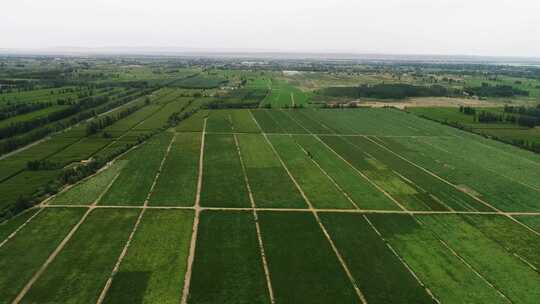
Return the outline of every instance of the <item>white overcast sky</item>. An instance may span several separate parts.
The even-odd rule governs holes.
[[[364,53],[496,55],[540,57],[540,0],[264,0],[10,0],[3,0],[0,6],[0,48],[100,47],[181,47],[223,50],[228,49],[290,51],[331,51]]]

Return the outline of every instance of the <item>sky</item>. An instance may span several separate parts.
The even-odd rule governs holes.
[[[33,49],[72,47],[158,47],[191,48],[221,51],[256,50],[290,52],[316,52],[453,55],[519,56],[540,57],[540,1],[536,0],[265,0],[83,0],[4,0],[0,10],[0,48]]]

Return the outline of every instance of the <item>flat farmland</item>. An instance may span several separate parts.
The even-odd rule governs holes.
[[[172,127],[163,127],[167,114],[187,103],[186,92],[168,89],[159,91],[136,119],[124,121],[108,144],[89,155],[106,155],[128,143],[140,143],[106,164],[100,171],[68,186],[53,197],[0,224],[0,273],[0,303],[29,303],[384,303],[538,303],[540,286],[540,214],[538,198],[540,158],[535,154],[472,135],[393,109],[202,109]],[[84,128],[67,134],[55,148],[66,151],[55,159],[69,161],[71,151],[90,152],[84,141],[77,145]],[[17,174],[3,184],[29,187],[33,178],[44,179],[63,174],[64,168]],[[145,141],[139,140],[143,134],[155,134]],[[19,166],[25,166],[27,158],[20,159]]]

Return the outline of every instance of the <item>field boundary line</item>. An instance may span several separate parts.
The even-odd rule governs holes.
[[[111,273],[104,286],[96,303],[99,304],[103,303],[112,283],[115,276],[118,272],[122,262],[127,254],[133,238],[137,231],[144,214],[146,210],[146,208],[142,208],[135,223],[131,232],[122,251],[119,256]],[[158,169],[143,205],[143,207],[147,206],[150,198],[156,185],[165,162],[168,157],[170,151],[173,143],[175,141],[176,135],[173,135]]]
[[[109,189],[120,174],[119,172],[102,192],[96,200],[89,206],[85,206],[87,210],[76,225],[75,225],[51,254],[40,268],[34,275],[27,283],[19,293],[15,299],[12,303],[14,304],[18,304],[23,298],[31,288],[33,285],[46,270],[50,264],[54,261],[56,257],[63,249],[67,243],[68,243],[79,228],[85,221],[89,215],[96,207],[99,202],[103,196]],[[43,205],[42,207],[47,207],[47,205]]]
[[[405,214],[420,215],[424,214],[431,215],[450,215],[448,214],[458,215],[462,214],[469,215],[506,215],[491,211],[481,211],[477,212],[465,211],[433,211],[419,210],[415,211],[411,210],[396,210],[374,209],[343,209],[321,208],[315,208],[313,209],[318,212],[339,213],[392,214]],[[310,212],[310,208],[284,208],[258,207],[254,208],[250,207],[199,207],[201,211],[211,210],[209,211],[251,211],[255,209],[257,211],[294,212]],[[168,210],[195,210],[195,207],[191,206],[153,206],[131,205],[98,205],[93,207],[95,209],[154,209]],[[37,206],[34,208],[88,208],[88,205],[45,205],[43,206]],[[508,212],[506,216],[540,216],[540,212]]]
[[[266,134],[276,136],[302,135],[306,136],[311,135],[324,136],[331,137],[329,136],[340,137],[363,137],[367,136],[371,137],[388,138],[417,138],[421,137],[426,138],[456,138],[452,136],[438,135],[416,135],[412,136],[394,135],[387,135],[365,134],[349,134],[327,133],[311,133],[313,132],[305,133],[300,133],[266,132]],[[235,132],[211,131],[206,134],[214,134],[229,135],[234,134],[238,135],[247,134],[251,134],[254,132],[243,132],[239,131]],[[174,132],[181,133],[196,133],[201,131],[184,131],[180,130]],[[255,111],[279,111],[275,110],[261,109]],[[298,111],[296,110],[285,110],[279,109],[282,111]],[[300,124],[301,127],[305,128]]]
[[[18,227],[10,234],[0,243],[0,248],[2,248],[10,239],[14,238],[17,233],[22,229],[33,219],[40,213],[44,210],[44,208],[40,208],[36,213],[29,218],[23,223]],[[32,209],[28,209],[26,212],[30,211]],[[20,216],[24,213],[22,213],[18,216]]]
[[[293,182],[299,191],[308,206],[316,221],[322,231],[343,269],[351,284],[359,299],[362,303],[367,304],[365,297],[357,285],[356,282],[343,258],[319,217],[317,213],[313,207],[310,201],[292,174],[289,170],[281,157],[275,148],[270,141],[265,133],[262,134],[279,160],[282,166],[286,171],[290,178]]]
[[[401,209],[406,212],[410,212],[411,211],[406,208],[398,201],[387,192],[369,178],[362,172],[351,164],[351,163],[338,153],[321,139],[318,135],[312,135],[321,142],[325,147],[331,151],[343,161],[347,164],[358,174],[367,181],[378,190],[382,193],[393,202]]]
[[[257,213],[255,200],[251,188],[248,177],[247,172],[239,145],[238,140],[236,135],[233,135],[241,165],[242,170],[244,175],[244,179],[253,211],[252,212],[255,225],[259,248],[262,262],[267,284],[267,287],[271,303],[275,303],[274,293],[271,281],[271,277],[267,261],[259,222]]]
[[[196,244],[198,233],[199,220],[201,211],[200,202],[202,188],[203,178],[204,157],[205,141],[206,132],[207,124],[208,117],[204,117],[204,123],[203,128],[201,136],[201,142],[199,160],[199,168],[197,186],[197,190],[194,207],[195,212],[192,230],[192,234],[190,242],[190,247],[187,264],[187,267],[184,279],[184,283],[181,301],[181,304],[187,304],[190,288],[191,279],[193,268],[193,264],[195,256]]]

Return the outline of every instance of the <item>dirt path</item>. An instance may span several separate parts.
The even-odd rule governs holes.
[[[266,257],[264,246],[262,239],[260,226],[254,198],[250,185],[249,180],[241,152],[238,141],[237,136],[233,135],[238,154],[240,161],[244,179],[253,211],[252,212],[256,229],[256,231],[261,258],[266,279],[269,296],[271,303],[275,303],[273,288],[271,282],[271,277]]]
[[[199,168],[199,173],[197,185],[197,190],[194,208],[195,212],[189,254],[187,263],[187,267],[184,280],[184,284],[181,301],[181,304],[187,304],[189,293],[194,259],[195,255],[198,230],[201,209],[200,206],[200,200],[202,187],[203,177],[204,150],[205,144],[205,139],[207,123],[207,118],[205,118],[203,127],[200,151]]]
[[[131,244],[133,238],[137,231],[141,221],[147,208],[142,208],[139,214],[135,224],[121,253],[118,258],[112,271],[104,287],[103,288],[97,301],[97,304],[103,303],[110,287],[115,276],[118,272],[121,264],[127,253]],[[160,164],[146,198],[144,202],[143,207],[147,207],[150,198],[153,193],[155,187],[159,178],[161,172],[170,152],[173,143],[174,143],[176,136],[173,136],[168,146],[165,154]]]
[[[291,92],[290,95],[292,106],[293,107],[295,107],[295,104],[294,93]]]
[[[319,226],[330,245],[336,256],[352,285],[359,299],[362,303],[367,304],[367,302],[364,296],[358,287],[352,275],[341,254],[338,250],[322,222],[319,217],[316,210],[313,207],[310,201],[305,194],[298,183],[293,176],[280,156],[270,141],[265,133],[262,133],[264,137],[285,170],[299,191],[309,208]]]
[[[349,137],[363,137],[368,136],[384,138],[456,138],[455,136],[437,135],[405,136],[406,135],[401,136],[395,135],[387,135],[383,136],[370,134],[347,134],[325,133],[313,133],[307,130],[306,129],[306,133],[276,133],[274,132],[265,134],[272,135],[280,135],[284,136],[297,135],[307,135],[309,134],[319,136]],[[213,131],[205,133],[207,134],[231,135],[254,134],[251,132],[224,132]],[[191,131],[177,131],[177,133],[195,133],[197,132]],[[281,110],[286,113],[287,110]],[[300,126],[305,129],[301,124]]]

